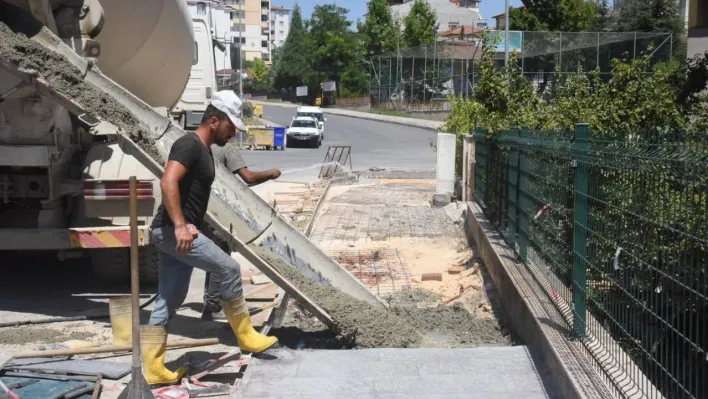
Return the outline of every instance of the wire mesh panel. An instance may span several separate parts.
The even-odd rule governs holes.
[[[478,81],[477,62],[482,56],[482,42],[478,35],[436,41],[427,45],[401,49],[372,57],[369,61],[371,107],[378,109],[394,109],[412,111],[433,111],[444,108],[449,96],[460,96],[470,98]],[[599,70],[602,76],[611,74],[612,59],[631,59],[650,53],[654,63],[671,59],[673,40],[672,34],[637,32],[510,32],[510,51],[518,51],[520,70],[540,91],[545,90],[559,74],[575,73],[580,69],[587,71]],[[504,45],[497,45],[495,56],[499,67],[503,67]],[[503,37],[502,32],[490,31],[491,36]]]
[[[700,138],[651,136],[591,135],[586,125],[579,125],[574,132],[541,132],[521,130],[475,134],[477,155],[476,197],[482,202],[485,213],[507,239],[566,319],[576,338],[581,340],[589,354],[603,369],[618,393],[625,396],[638,391],[651,398],[702,398],[708,396],[708,354],[708,148]]]

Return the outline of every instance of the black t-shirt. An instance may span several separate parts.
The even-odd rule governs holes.
[[[167,160],[173,160],[179,162],[187,169],[187,173],[179,183],[179,189],[182,212],[186,223],[192,224],[201,230],[203,220],[206,213],[211,187],[215,177],[215,168],[213,156],[210,150],[204,145],[196,134],[189,133],[174,142]],[[158,227],[173,226],[173,223],[163,203],[158,209],[152,225]]]

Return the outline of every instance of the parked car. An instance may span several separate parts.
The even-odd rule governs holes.
[[[309,116],[302,117],[294,117],[287,131],[287,142],[288,147],[297,142],[303,142],[315,148],[320,148],[322,141],[322,136],[319,128],[317,119]]]

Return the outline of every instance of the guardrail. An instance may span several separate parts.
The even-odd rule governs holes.
[[[515,129],[499,132],[476,131],[465,139],[463,176],[465,197],[474,198],[543,287],[550,299],[565,317],[572,333],[618,395],[628,397],[705,398],[708,394],[708,175],[708,147],[701,138],[648,136],[591,133],[587,125],[578,124],[573,132],[555,132]]]

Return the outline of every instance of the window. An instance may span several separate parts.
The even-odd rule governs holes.
[[[198,62],[198,45],[196,41],[194,43],[193,63],[193,65],[196,65]]]
[[[197,5],[197,14],[200,15],[206,15],[206,3],[202,2],[198,2]]]
[[[268,20],[268,15],[261,15],[261,21],[263,22],[267,22]]]
[[[280,45],[283,45],[284,44],[284,40],[281,39],[279,42]]]
[[[448,24],[448,28],[451,29],[455,29],[459,27],[459,23],[455,22],[449,22]]]
[[[261,44],[263,48],[268,48],[268,41],[266,40],[264,41],[262,41]]]
[[[280,30],[279,33],[280,35],[284,35],[284,31],[282,30]]]
[[[279,25],[282,26],[284,26],[284,21],[280,20],[282,21],[279,21]]]
[[[309,120],[294,120],[291,126],[292,127],[313,128],[317,128],[315,121]]]

